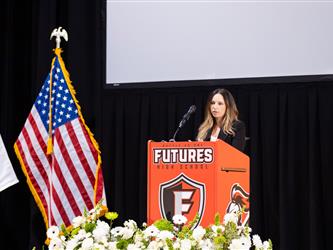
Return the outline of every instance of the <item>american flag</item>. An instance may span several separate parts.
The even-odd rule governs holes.
[[[69,226],[73,218],[82,214],[84,209],[91,210],[103,197],[103,203],[106,203],[101,165],[100,153],[96,142],[84,121],[67,71],[60,55],[61,50],[56,48],[56,55],[52,63],[52,69],[45,81],[20,134],[14,146],[15,150],[27,179],[29,187],[42,213],[46,226],[66,224],[64,225]],[[52,139],[52,154],[47,153],[48,139]],[[50,113],[50,97],[51,99],[51,116]]]

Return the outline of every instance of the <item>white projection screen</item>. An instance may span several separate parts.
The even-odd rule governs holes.
[[[107,0],[106,84],[138,83],[192,80],[287,76],[322,75],[333,74],[333,2],[322,1],[211,1],[157,0],[153,1],[133,0]]]

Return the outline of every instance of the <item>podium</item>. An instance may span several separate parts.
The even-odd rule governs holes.
[[[201,225],[205,227],[213,223],[216,212],[220,214],[222,219],[226,212],[238,211],[244,208],[244,212],[237,223],[242,224],[246,224],[249,219],[249,196],[250,192],[249,177],[249,157],[223,141],[219,140],[215,142],[148,142],[147,197],[147,222],[150,224],[159,219],[163,218],[171,220],[175,214],[183,214],[190,222],[198,213],[199,219],[195,226]]]

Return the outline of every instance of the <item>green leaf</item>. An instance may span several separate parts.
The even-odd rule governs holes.
[[[84,217],[87,217],[88,215],[88,213],[85,207],[84,208],[84,212],[83,213]]]
[[[63,224],[61,224],[60,228],[63,233],[66,238],[69,234],[65,225]]]
[[[118,249],[127,249],[128,243],[126,240],[120,239],[117,243],[116,245]]]
[[[220,214],[218,213],[216,213],[214,219],[214,224],[217,226],[221,224]]]
[[[170,231],[172,232],[173,230],[173,224],[169,221],[165,219],[162,219],[158,220],[154,222],[154,226],[161,231],[165,230]]]
[[[84,228],[86,232],[91,232],[95,229],[96,225],[97,224],[92,223],[88,223],[86,224],[85,224]]]
[[[214,240],[214,244],[219,246],[223,246],[226,242],[226,238],[222,235],[221,236],[215,237]]]
[[[80,227],[76,227],[78,228],[73,229],[71,233],[71,236],[73,236],[77,235],[80,229]]]
[[[173,245],[173,244],[172,240],[167,238],[166,241],[167,247],[168,245],[168,250],[174,250]]]
[[[193,220],[188,223],[188,227],[192,229],[197,222],[198,222],[199,218],[200,218],[198,213],[196,213],[196,215]]]

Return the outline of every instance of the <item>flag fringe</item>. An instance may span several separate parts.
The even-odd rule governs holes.
[[[97,190],[98,184],[100,180],[99,179],[99,171],[102,171],[101,166],[101,153],[98,144],[89,128],[86,124],[81,112],[81,108],[78,101],[75,96],[76,92],[72,84],[71,85],[72,81],[70,80],[69,73],[66,68],[62,58],[61,56],[62,50],[61,48],[58,48],[54,49],[54,52],[58,58],[60,66],[64,75],[65,79],[73,99],[75,103],[78,110],[78,114],[83,124],[86,129],[95,149],[97,150],[98,154],[98,161],[95,176],[96,179],[94,187],[94,206],[100,201],[96,200]]]
[[[23,160],[21,155],[19,151],[16,142],[14,145],[14,150],[18,158],[23,172],[26,177],[29,188],[42,214],[46,227],[47,230],[48,226],[48,218],[41,200],[38,195],[36,190],[34,188],[33,184],[32,184],[26,169],[26,167]]]

